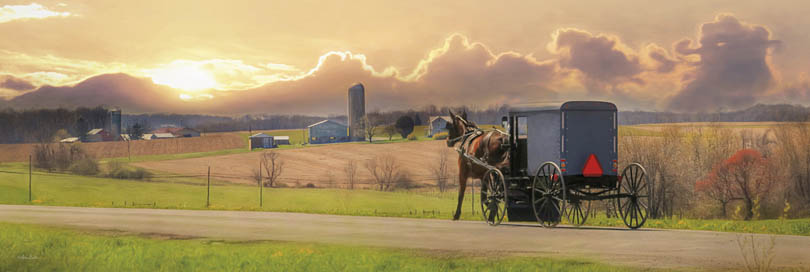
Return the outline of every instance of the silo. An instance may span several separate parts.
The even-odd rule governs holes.
[[[110,119],[109,117],[110,123],[110,134],[114,137],[112,138],[117,140],[119,139],[121,134],[122,128],[121,109],[115,108],[110,110]]]
[[[364,126],[365,108],[364,86],[360,83],[356,83],[348,89],[348,134],[351,141],[361,141],[365,140]]]

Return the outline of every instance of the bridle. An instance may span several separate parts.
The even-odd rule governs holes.
[[[464,127],[465,133],[457,137],[448,140],[448,141],[451,145],[455,145],[457,142],[462,141],[471,135],[476,133],[481,130],[481,129],[474,125],[469,125],[471,124],[461,117],[456,115],[457,116],[454,116],[460,123],[464,125]]]

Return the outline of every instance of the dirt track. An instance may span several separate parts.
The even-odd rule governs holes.
[[[448,168],[452,178],[457,171],[457,164],[458,156],[453,149],[447,147],[445,141],[419,141],[385,144],[374,144],[356,143],[332,144],[296,149],[280,149],[275,151],[280,153],[284,161],[284,167],[281,182],[291,186],[312,183],[319,187],[325,186],[331,180],[335,187],[345,187],[346,176],[344,169],[350,159],[357,162],[357,178],[362,182],[368,183],[371,176],[364,166],[365,162],[379,155],[390,154],[395,156],[401,169],[408,172],[412,180],[418,183],[434,184],[431,168],[436,165],[440,157],[439,152],[443,151],[447,152]],[[260,152],[238,154],[166,161],[142,162],[134,165],[160,171],[188,175],[206,174],[207,166],[211,165],[213,175],[224,174],[236,177],[222,179],[237,183],[255,183],[251,178],[254,169],[258,168]]]
[[[236,240],[267,240],[317,242],[422,249],[461,251],[476,254],[505,254],[560,257],[582,257],[610,263],[647,267],[725,269],[740,269],[742,264],[737,239],[741,234],[700,231],[679,231],[646,229],[633,231],[625,229],[559,227],[555,229],[544,229],[534,225],[503,225],[493,228],[481,222],[457,222],[442,220],[344,216],[264,212],[210,211],[57,207],[0,205],[0,221],[65,226],[94,230],[115,230],[142,234]],[[776,251],[774,266],[810,268],[810,237],[777,235],[775,239]],[[766,235],[755,235],[756,241],[767,245],[769,240]]]

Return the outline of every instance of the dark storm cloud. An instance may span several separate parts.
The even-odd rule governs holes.
[[[701,26],[698,44],[694,47],[691,40],[684,40],[676,43],[675,48],[676,52],[687,57],[695,55],[699,57],[692,79],[682,90],[673,97],[669,104],[670,109],[680,111],[707,111],[721,109],[734,109],[751,105],[756,102],[758,97],[762,95],[767,91],[773,80],[772,73],[767,61],[769,50],[780,42],[770,39],[770,32],[762,26],[750,25],[741,22],[732,15],[720,15],[712,22],[706,23]]]
[[[29,82],[19,78],[9,75],[0,76],[0,88],[8,89],[18,91],[22,91],[34,89],[37,86],[35,86]]]

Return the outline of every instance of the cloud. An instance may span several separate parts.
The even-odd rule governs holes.
[[[36,86],[25,80],[9,75],[0,76],[0,88],[4,89],[8,89],[16,91],[24,91],[34,89]]]
[[[622,44],[618,37],[601,34],[594,35],[586,31],[575,29],[567,28],[558,30],[552,34],[552,41],[547,48],[559,57],[559,63],[562,68],[575,69],[584,74],[585,78],[595,84],[614,85],[627,82],[642,83],[641,79],[637,77],[644,69],[637,54],[633,50]]]
[[[4,23],[17,20],[34,19],[42,19],[52,17],[67,17],[73,15],[69,12],[59,12],[50,10],[37,3],[32,3],[27,5],[5,5],[0,8],[0,23]],[[60,7],[64,7],[63,4],[59,4]]]
[[[691,40],[683,40],[675,44],[675,52],[685,57],[697,56],[699,60],[692,64],[696,67],[692,73],[687,75],[688,83],[669,101],[669,109],[680,111],[710,111],[720,109],[736,109],[754,104],[758,98],[765,94],[773,82],[772,69],[769,64],[770,49],[779,44],[779,40],[772,40],[770,31],[762,26],[748,24],[741,22],[732,15],[723,14],[716,17],[714,21],[702,24],[698,36],[699,43],[695,46]]]

